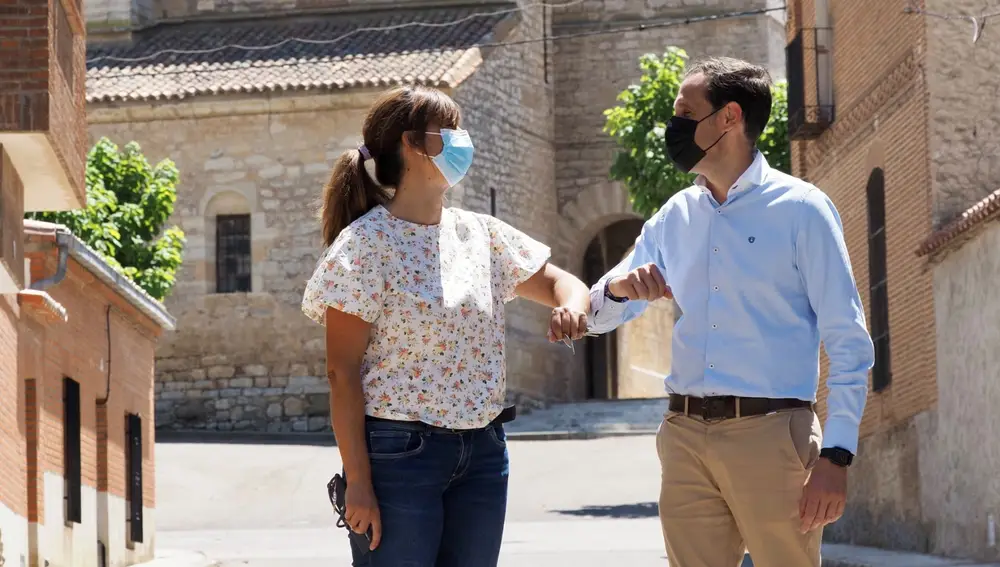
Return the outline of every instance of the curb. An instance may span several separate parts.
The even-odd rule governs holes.
[[[942,557],[910,552],[898,551],[862,546],[824,542],[822,546],[822,567],[1000,567],[1000,563]]]
[[[165,443],[272,444],[289,445],[336,446],[336,440],[333,434],[329,432],[280,433],[188,430],[156,430],[155,443]],[[612,437],[648,436],[656,434],[656,429],[636,429],[631,430],[590,431],[586,430],[536,431],[510,431],[506,433],[508,440],[517,441],[588,440]]]
[[[530,431],[516,432],[506,431],[506,439],[514,441],[542,441],[565,440],[590,440],[604,438],[643,436],[656,436],[656,429],[637,429],[632,430],[591,431],[585,430],[545,431],[534,432]]]
[[[131,567],[217,567],[222,564],[216,560],[210,560],[204,553],[187,551],[165,550],[157,554],[156,558],[148,562],[135,564]]]

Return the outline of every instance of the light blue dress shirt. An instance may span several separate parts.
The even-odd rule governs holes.
[[[616,302],[604,297],[605,281],[651,262],[658,266],[683,313],[673,331],[671,372],[664,380],[668,392],[701,397],[717,395],[816,400],[819,374],[819,347],[822,339],[830,362],[828,408],[823,447],[839,447],[857,453],[859,427],[866,400],[869,369],[873,366],[874,351],[850,263],[840,218],[830,199],[813,185],[769,167],[758,151],[754,161],[730,190],[724,204],[718,204],[699,177],[695,185],[673,196],[644,226],[632,252],[591,289],[590,332],[605,333],[639,316],[648,304],[643,301]]]

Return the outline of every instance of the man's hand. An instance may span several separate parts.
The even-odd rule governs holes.
[[[671,298],[672,294],[657,266],[652,263],[648,263],[610,281],[608,288],[611,293],[617,297],[632,300],[640,300],[653,301],[663,298]]]
[[[352,480],[347,486],[345,500],[346,507],[345,516],[346,523],[353,532],[364,535],[371,527],[370,550],[375,550],[379,545],[382,531],[380,517],[380,513],[371,482],[361,482]]]
[[[801,533],[806,533],[815,529],[836,521],[842,516],[845,507],[847,484],[847,468],[839,466],[824,458],[820,458],[813,470],[803,490],[800,506]]]
[[[587,331],[587,314],[582,312],[573,310],[567,307],[556,307],[552,312],[548,337],[550,342],[558,342],[566,338],[573,340],[577,340],[583,337]]]

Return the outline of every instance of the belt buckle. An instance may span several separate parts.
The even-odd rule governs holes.
[[[725,419],[725,398],[709,398],[707,397],[702,399],[702,419],[706,422],[713,422],[720,421]]]

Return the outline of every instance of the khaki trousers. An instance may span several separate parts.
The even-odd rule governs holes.
[[[657,448],[662,471],[659,511],[669,563],[673,567],[739,567],[747,549],[756,567],[820,567],[821,528],[805,534],[800,534],[799,503],[809,472],[819,457],[822,435],[818,418],[811,409],[801,408],[765,415],[706,422],[699,418],[671,412],[666,415],[657,433]]]

